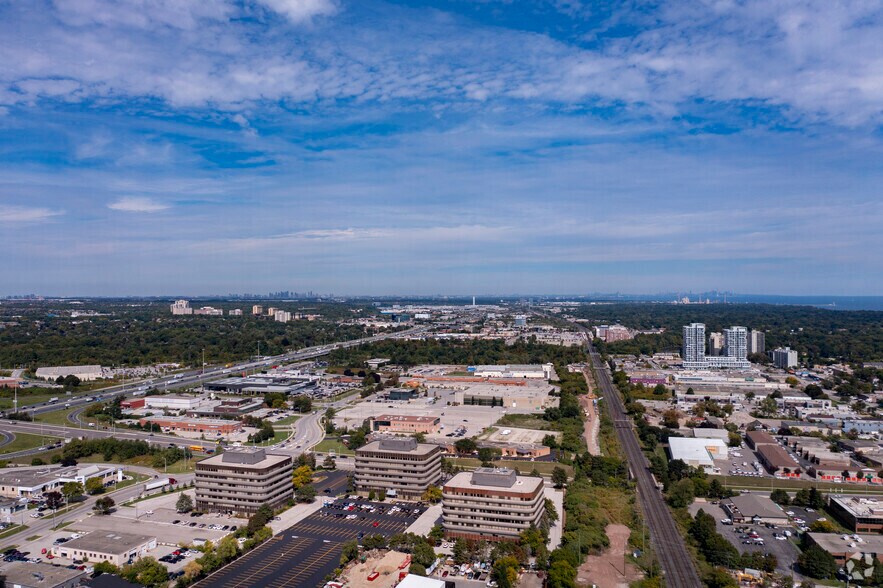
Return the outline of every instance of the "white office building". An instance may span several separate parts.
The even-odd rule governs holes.
[[[777,348],[772,353],[773,364],[777,367],[783,369],[789,369],[798,365],[798,354],[796,350],[793,350],[788,347],[783,348]]]
[[[170,307],[171,313],[174,315],[193,315],[193,309],[190,305],[189,301],[185,300],[178,300],[171,304]]]

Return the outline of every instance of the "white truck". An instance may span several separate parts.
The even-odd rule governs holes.
[[[145,484],[144,492],[148,492],[152,490],[159,489],[164,487],[175,483],[173,479],[167,478],[159,478],[146,483]]]
[[[50,404],[54,404],[58,402],[59,400],[59,398],[57,397],[53,397],[48,400],[49,405]]]

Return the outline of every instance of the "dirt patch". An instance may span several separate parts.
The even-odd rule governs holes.
[[[630,530],[627,526],[619,524],[610,524],[604,529],[610,541],[610,547],[602,555],[589,556],[578,571],[577,584],[581,586],[590,586],[594,584],[599,588],[627,588],[630,583],[639,579],[643,576],[637,567],[623,560],[628,548],[627,546]]]
[[[598,414],[598,408],[591,398],[584,396],[580,396],[579,399],[585,415],[584,428],[584,436],[586,440],[587,449],[590,454],[596,456],[601,454],[599,443],[600,421]]]

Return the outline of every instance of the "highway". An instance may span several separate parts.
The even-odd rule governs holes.
[[[662,495],[653,482],[649,469],[649,464],[642,450],[630,416],[626,412],[618,392],[613,386],[608,367],[590,345],[589,352],[596,376],[598,386],[610,416],[613,421],[617,436],[624,452],[632,474],[637,484],[638,496],[658,559],[665,578],[666,585],[672,588],[698,588],[703,585],[677,526]]]

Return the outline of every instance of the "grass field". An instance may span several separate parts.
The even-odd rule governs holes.
[[[26,526],[18,525],[14,525],[0,533],[0,539],[6,538],[29,528]]]
[[[296,421],[301,418],[301,415],[292,415],[280,420],[272,423],[274,427],[290,425]]]
[[[60,439],[56,437],[35,435],[27,433],[15,433],[15,439],[10,443],[0,448],[0,459],[5,454],[31,449],[37,448],[49,443],[53,443]],[[30,462],[31,455],[28,459]]]
[[[508,460],[498,460],[493,462],[496,467],[506,467],[519,470],[523,474],[528,474],[534,469],[544,476],[549,476],[555,467],[560,467],[567,471],[568,476],[572,476],[573,472],[572,467],[555,462]],[[455,465],[468,469],[475,469],[481,465],[480,460],[473,458],[447,458]]]
[[[736,489],[771,491],[778,488],[789,490],[796,490],[814,487],[821,491],[854,494],[873,494],[878,495],[883,494],[883,487],[854,484],[842,484],[823,482],[817,482],[810,480],[784,480],[769,478],[749,478],[738,476],[714,476],[715,479],[719,479],[724,486]]]
[[[324,439],[313,448],[313,451],[326,453],[332,451],[340,455],[351,455],[355,453],[348,448],[341,442],[335,439]]]
[[[514,427],[538,430],[556,430],[553,423],[535,415],[523,414],[506,414],[495,424],[501,426],[510,426]]]
[[[43,422],[48,424],[52,424],[71,427],[72,428],[79,428],[79,426],[73,423],[68,420],[68,415],[77,409],[77,407],[69,409],[64,409],[47,413],[40,414],[35,417],[35,422]],[[97,422],[96,418],[90,417],[81,417],[86,422]]]
[[[201,457],[196,457],[189,460],[180,460],[176,462],[163,465],[156,469],[161,473],[175,474],[190,473],[194,471],[195,463]],[[121,462],[114,462],[124,465],[132,465],[148,467],[153,467],[152,456],[140,456]],[[77,460],[81,463],[101,463],[106,462],[101,454],[95,454]],[[139,475],[129,472],[134,477]]]

